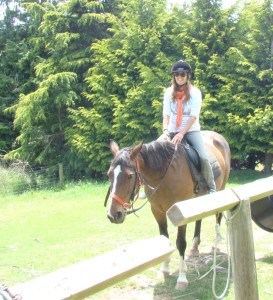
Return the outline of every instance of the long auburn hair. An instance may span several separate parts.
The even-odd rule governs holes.
[[[190,75],[188,72],[187,77],[187,81],[182,87],[179,85],[177,83],[175,79],[175,75],[173,75],[172,83],[173,89],[172,101],[174,102],[176,98],[176,93],[179,91],[184,91],[186,96],[186,100],[187,102],[190,96],[191,84],[190,79]]]

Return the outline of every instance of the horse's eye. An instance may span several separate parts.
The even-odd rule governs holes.
[[[133,178],[133,174],[129,174],[128,177],[128,179],[132,179]]]

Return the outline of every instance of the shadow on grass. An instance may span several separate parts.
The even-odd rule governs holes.
[[[178,276],[178,270],[168,276],[165,281],[158,284],[154,286],[154,295],[153,300],[175,300],[179,299],[188,300],[209,300],[214,299],[212,288],[213,278],[213,255],[210,253],[203,253],[199,256],[186,262],[188,267],[187,277],[189,284],[188,288],[184,290],[175,290],[176,283]],[[222,294],[225,288],[228,275],[228,259],[226,253],[217,253],[217,269],[215,285],[215,292],[218,296]],[[230,286],[227,291],[226,296],[228,295]]]

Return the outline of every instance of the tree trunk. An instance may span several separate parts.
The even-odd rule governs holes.
[[[265,166],[264,170],[266,174],[270,174],[272,171],[273,155],[273,154],[270,153],[266,153],[265,156]]]
[[[273,39],[272,37],[271,44],[271,54],[270,67],[272,71],[273,68]]]
[[[58,164],[59,168],[59,182],[61,186],[64,184],[64,177],[63,168],[63,164],[61,163]]]

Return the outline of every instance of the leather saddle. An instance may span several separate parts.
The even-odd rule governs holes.
[[[194,193],[197,194],[202,190],[206,190],[207,189],[207,185],[204,178],[203,179],[201,161],[200,156],[197,149],[193,147],[187,139],[182,140],[182,145],[185,151],[187,160],[189,165],[193,181],[197,183],[194,189]],[[212,169],[214,176],[214,180],[216,180],[221,174],[221,170],[217,160],[215,156],[212,152],[207,149],[206,148],[206,153]]]

